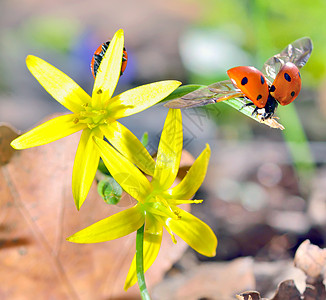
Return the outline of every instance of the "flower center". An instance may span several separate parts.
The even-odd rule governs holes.
[[[75,119],[72,121],[76,124],[79,123],[83,123],[87,124],[88,128],[93,129],[98,126],[103,124],[107,124],[113,121],[109,116],[109,112],[107,110],[103,109],[96,109],[91,106],[91,104],[87,103],[82,105],[82,108],[80,112],[75,114]]]
[[[179,209],[174,203],[170,203],[170,199],[166,199],[162,197],[157,195],[155,196],[151,195],[144,203],[139,203],[145,211],[150,213],[154,215],[160,216],[166,218],[178,219],[179,217]]]

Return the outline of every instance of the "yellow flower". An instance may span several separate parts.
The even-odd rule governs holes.
[[[93,136],[101,139],[106,138],[115,148],[147,174],[153,175],[155,162],[136,137],[129,130],[116,120],[144,110],[154,105],[168,95],[181,84],[177,81],[162,81],[141,86],[127,91],[112,98],[120,75],[124,42],[123,30],[118,30],[115,34],[103,59],[97,73],[91,97],[76,83],[66,75],[51,65],[41,59],[34,56],[28,56],[26,60],[28,69],[52,97],[73,113],[58,117],[46,122],[15,139],[11,144],[14,149],[23,149],[46,144],[82,130],[82,133],[76,154],[73,171],[72,180],[73,195],[78,210],[85,200],[96,173],[100,156],[93,141]]]
[[[100,221],[70,236],[67,240],[76,243],[94,243],[112,240],[124,236],[137,230],[145,223],[144,242],[144,267],[145,271],[150,267],[157,257],[161,243],[163,226],[170,234],[175,243],[174,233],[180,237],[199,253],[212,257],[216,254],[217,240],[215,235],[209,226],[191,214],[179,208],[178,205],[185,203],[199,203],[203,200],[184,200],[193,196],[202,183],[206,174],[210,153],[210,149],[208,145],[196,160],[183,180],[176,187],[170,188],[176,178],[179,167],[183,143],[181,111],[171,109],[167,116],[160,140],[153,178],[151,182],[144,176],[142,172],[107,143],[100,139],[94,138],[104,162],[111,174],[127,193],[134,197],[138,202],[135,206]],[[125,283],[125,290],[137,282],[135,256]]]

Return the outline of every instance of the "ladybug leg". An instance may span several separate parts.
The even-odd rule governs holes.
[[[274,113],[270,112],[264,112],[266,113],[262,114],[262,119],[263,121],[267,119],[272,118]]]
[[[253,102],[249,102],[244,104],[243,105],[239,110],[240,111],[244,108],[248,106],[251,106],[255,104]]]
[[[258,109],[260,109],[256,106],[252,113],[252,116],[256,116],[258,113]]]
[[[243,109],[244,107],[256,105],[252,102],[248,102],[250,103],[245,103],[239,110],[239,111]],[[254,116],[256,116],[258,113],[258,109],[260,109],[256,106],[251,115]]]

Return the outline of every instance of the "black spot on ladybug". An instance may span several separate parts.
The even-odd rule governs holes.
[[[264,84],[265,82],[265,80],[263,76],[261,74],[261,84]]]
[[[284,73],[284,77],[286,81],[287,80],[289,82],[291,82],[291,78],[289,74],[288,73]]]
[[[293,96],[294,98],[295,93],[293,90],[291,93],[292,98]]]
[[[299,71],[298,74],[301,79],[301,75]]]
[[[275,86],[273,84],[270,88],[270,92],[274,92],[275,90]]]
[[[247,77],[243,77],[241,81],[241,85],[246,85],[248,82],[248,78]]]
[[[260,93],[257,97],[257,100],[259,100],[263,97],[262,96]]]

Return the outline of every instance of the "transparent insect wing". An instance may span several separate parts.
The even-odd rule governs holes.
[[[287,62],[291,62],[294,64],[298,67],[298,69],[302,68],[306,63],[311,55],[312,49],[313,48],[311,39],[307,37],[305,37],[297,40],[290,44],[278,55],[279,59],[283,60],[285,64]]]
[[[230,80],[226,80],[220,82],[214,83],[206,87],[196,90],[181,97],[170,101],[163,106],[171,108],[192,108],[223,101],[233,98],[238,97],[244,97],[240,90],[236,89]]]
[[[218,82],[212,84],[208,86],[208,89],[213,92],[219,94],[226,94],[239,93],[240,91],[241,90],[236,87],[235,87],[231,80],[226,80]]]
[[[204,87],[189,93],[179,98],[170,101],[164,104],[165,107],[177,109],[180,108],[188,108],[200,106],[212,103],[214,103],[213,96],[214,98],[214,93],[209,90],[208,87]]]
[[[235,98],[241,98],[245,97],[245,96],[242,91],[235,86],[231,80],[226,80],[218,82],[212,84],[207,87],[210,91],[215,93],[214,101],[215,103]]]
[[[305,65],[309,58],[311,54],[313,48],[311,39],[307,37],[304,37],[297,40],[290,44],[283,50],[278,54],[275,55],[266,61],[262,68],[262,72],[265,76],[270,85],[273,82],[281,68],[288,62],[292,62],[300,69]]]

